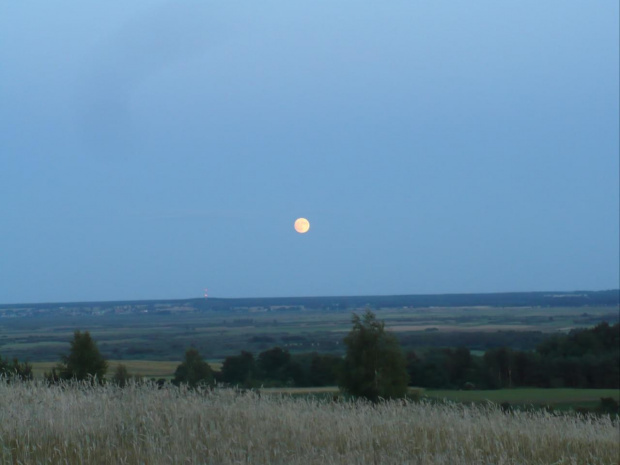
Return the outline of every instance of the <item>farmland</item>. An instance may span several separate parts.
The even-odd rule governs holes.
[[[517,389],[505,389],[473,391],[435,390],[425,391],[424,395],[431,398],[440,399],[444,399],[461,402],[494,402],[496,403],[507,402],[514,404],[555,405],[559,405],[567,403],[586,403],[598,401],[602,397],[611,397],[618,400],[620,393],[615,389],[572,389],[566,388],[552,389],[530,388],[521,388]]]
[[[405,349],[423,353],[434,348],[464,346],[479,356],[492,354],[497,346],[529,351],[551,335],[618,320],[618,305],[422,306],[373,306],[329,306],[253,305],[236,305],[230,308],[202,308],[195,304],[147,304],[115,306],[59,306],[56,313],[36,307],[0,309],[0,355],[32,361],[35,381],[9,384],[0,379],[0,451],[3,463],[186,463],[285,463],[289,464],[372,463],[454,464],[491,463],[537,464],[560,463],[617,464],[619,424],[616,417],[600,413],[601,397],[619,401],[617,389],[549,389],[531,388],[479,390],[474,389],[450,390],[411,387],[409,400],[368,404],[339,395],[337,387],[259,387],[244,392],[220,388],[209,390],[131,382],[123,390],[111,382],[98,387],[81,384],[46,385],[41,375],[55,366],[61,353],[67,353],[74,330],[89,330],[109,364],[108,378],[120,363],[134,376],[170,380],[187,347],[196,346],[216,371],[224,358],[244,350],[258,352],[279,346],[302,358],[309,352],[343,355],[343,338],[351,327],[351,314],[371,307]],[[599,413],[595,416],[565,413],[582,408]]]
[[[132,375],[149,378],[171,378],[176,368],[180,362],[170,361],[157,361],[135,360],[108,360],[108,373],[113,373],[116,368],[119,364],[123,364]],[[57,362],[33,362],[33,373],[36,378],[41,378],[45,372],[50,372],[56,366]],[[212,364],[213,368],[218,369],[218,364]]]
[[[593,326],[602,321],[618,322],[617,293],[610,298],[589,297],[590,305],[571,294],[566,298],[540,296],[535,299],[528,294],[499,298],[482,295],[476,300],[470,296],[448,299],[391,297],[289,299],[216,299],[208,304],[203,300],[120,303],[9,305],[0,306],[0,356],[40,362],[56,362],[60,353],[66,352],[75,329],[89,330],[105,357],[110,360],[179,361],[188,347],[196,347],[208,360],[221,360],[242,350],[259,352],[275,346],[286,348],[292,353],[317,351],[323,353],[343,354],[342,337],[349,330],[352,312],[361,312],[368,306],[396,334],[404,348],[465,346],[480,351],[495,347],[506,346],[522,349],[532,349],[552,332],[567,332],[572,328]],[[504,304],[524,304],[517,306],[478,305],[482,303]],[[429,303],[442,303],[450,306],[424,306]]]

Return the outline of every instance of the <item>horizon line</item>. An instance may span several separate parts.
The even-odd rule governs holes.
[[[570,291],[556,291],[552,290],[542,291],[508,291],[486,292],[458,292],[436,293],[390,294],[329,295],[280,296],[258,297],[218,297],[214,296],[204,297],[163,298],[157,299],[150,298],[138,299],[96,300],[68,301],[43,302],[0,303],[0,307],[35,305],[58,305],[102,304],[127,303],[150,302],[171,302],[205,300],[258,300],[281,299],[305,299],[328,298],[400,297],[414,297],[447,296],[484,295],[515,294],[573,294],[582,292],[586,293],[603,292],[620,292],[620,288],[593,290],[578,289]]]

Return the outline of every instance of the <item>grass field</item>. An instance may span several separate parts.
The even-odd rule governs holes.
[[[108,377],[112,376],[115,370],[119,364],[124,364],[131,375],[136,375],[148,378],[169,378],[173,376],[177,366],[182,362],[178,361],[159,361],[137,360],[108,360]],[[57,362],[32,362],[34,377],[42,377],[45,372],[50,372],[57,364]]]
[[[515,405],[523,405],[552,406],[559,409],[566,409],[570,407],[593,407],[597,405],[602,397],[610,397],[620,402],[620,391],[613,389],[572,389],[562,388],[558,389],[528,388],[488,390],[426,390],[419,388],[411,388],[412,392],[420,393],[422,397],[438,400],[447,400],[457,402],[472,403],[493,402],[499,404],[506,402]],[[131,375],[139,375],[147,379],[156,378],[172,379],[179,362],[162,361],[151,361],[109,360],[108,378],[112,375],[117,365],[121,363],[125,365]],[[336,386],[318,387],[264,388],[260,391],[266,394],[279,394],[302,395],[311,394],[334,395],[339,392]],[[50,371],[57,364],[54,362],[39,362],[31,364],[36,378],[42,378],[44,371]],[[221,369],[221,363],[209,361],[210,366],[216,370]]]
[[[464,390],[425,390],[423,396],[440,400],[445,399],[457,402],[487,402],[502,403],[506,402],[515,405],[548,405],[559,409],[571,407],[595,407],[603,397],[610,397],[618,401],[620,397],[620,392],[616,389],[564,389],[521,388],[517,389],[481,390],[468,391]]]
[[[107,378],[111,377],[119,364],[125,365],[130,375],[135,375],[150,379],[151,378],[157,378],[172,379],[175,371],[181,361],[160,361],[138,360],[108,360],[108,369]],[[50,372],[57,364],[57,362],[32,362],[34,378],[42,378],[45,372]],[[209,365],[215,370],[219,370],[222,367],[220,362],[209,361]]]
[[[608,417],[586,417],[550,414],[546,411],[505,414],[495,406],[472,406],[423,402],[389,402],[376,405],[356,402],[332,402],[294,396],[242,394],[230,390],[200,391],[138,384],[122,389],[110,385],[92,388],[81,385],[47,387],[38,382],[9,384],[0,381],[0,462],[5,463],[52,464],[61,463],[172,465],[190,463],[219,464],[283,464],[294,465],[371,464],[469,465],[478,464],[578,464],[605,465],[618,464],[620,425]]]
[[[520,405],[549,406],[562,410],[574,407],[596,407],[602,397],[610,397],[617,401],[620,401],[620,391],[613,389],[567,389],[563,388],[555,389],[531,388],[487,390],[427,390],[420,388],[410,388],[411,393],[418,393],[422,399],[443,400],[462,403],[485,403],[492,402],[496,404],[509,403],[513,405]],[[338,387],[330,387],[304,388],[265,388],[260,391],[266,394],[283,394],[295,396],[314,395],[333,395],[338,394]]]

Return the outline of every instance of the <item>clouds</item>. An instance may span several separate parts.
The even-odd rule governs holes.
[[[183,1],[153,5],[131,16],[116,29],[107,33],[97,45],[88,51],[81,73],[82,77],[78,99],[78,125],[85,148],[103,155],[112,156],[122,153],[129,154],[137,149],[136,127],[132,111],[132,99],[137,88],[151,78],[166,69],[206,54],[216,35],[212,11],[207,5],[194,2]]]

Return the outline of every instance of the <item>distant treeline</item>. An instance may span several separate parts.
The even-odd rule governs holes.
[[[420,387],[455,389],[471,389],[478,388],[489,389],[518,387],[569,388],[620,388],[620,324],[611,326],[607,323],[602,323],[591,329],[572,330],[568,335],[555,335],[548,338],[538,345],[535,351],[522,351],[501,347],[486,351],[483,356],[474,356],[464,347],[453,349],[432,349],[418,355],[414,352],[408,352],[408,370],[411,383]]]
[[[139,307],[151,311],[161,311],[166,307],[182,307],[205,311],[220,311],[247,308],[277,308],[294,310],[298,308],[334,310],[343,310],[367,307],[372,309],[381,308],[410,307],[472,307],[479,306],[502,307],[565,307],[588,306],[620,306],[620,289],[613,290],[562,292],[527,292],[468,294],[439,294],[417,295],[305,297],[243,298],[213,298],[161,300],[55,303],[25,304],[0,304],[0,309],[7,308],[17,309],[22,308],[51,308],[56,307],[66,309],[88,307],[103,309],[113,307]]]
[[[413,351],[407,352],[407,369],[411,386],[448,389],[490,389],[520,387],[620,388],[620,324],[602,323],[591,329],[574,330],[567,335],[554,335],[541,342],[535,351],[520,351],[502,347],[489,350],[482,356],[472,355],[468,348],[432,348],[419,353]],[[247,387],[270,386],[328,386],[336,384],[344,360],[340,356],[319,353],[291,354],[286,350],[276,347],[260,353],[256,358],[252,353],[243,351],[240,355],[227,357],[220,372],[215,374],[217,381]]]

